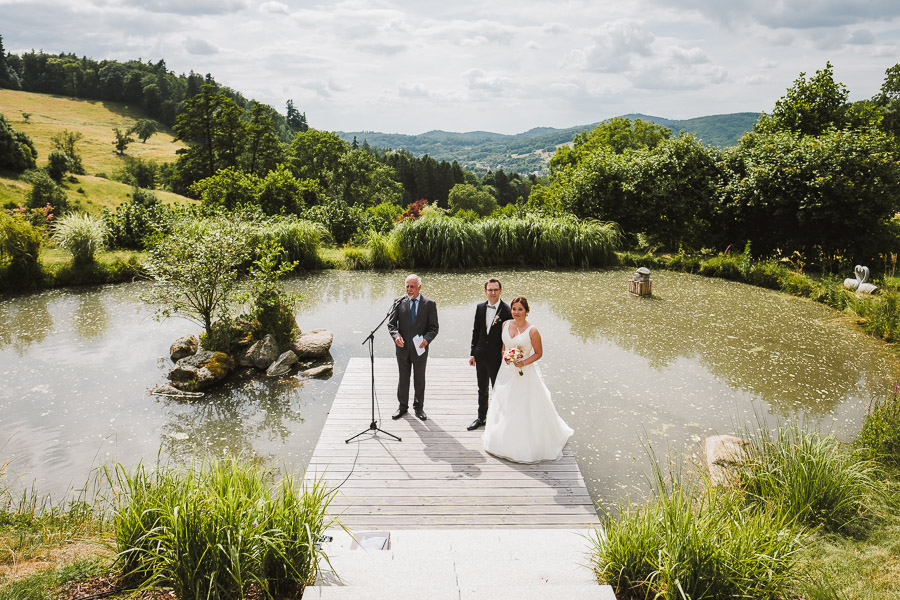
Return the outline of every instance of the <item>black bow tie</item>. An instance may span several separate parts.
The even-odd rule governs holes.
[[[487,309],[496,310],[497,307],[496,306],[488,305],[487,304]]]

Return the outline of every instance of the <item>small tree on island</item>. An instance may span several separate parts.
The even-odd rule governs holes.
[[[208,219],[180,221],[170,236],[164,238],[150,253],[147,263],[147,269],[156,282],[150,293],[142,297],[146,301],[156,305],[156,315],[160,320],[178,314],[203,325],[207,336],[213,335],[213,320],[217,317],[228,317],[232,308],[238,301],[240,293],[239,269],[250,259],[250,250],[247,241],[250,237],[250,224],[244,219],[220,216]]]

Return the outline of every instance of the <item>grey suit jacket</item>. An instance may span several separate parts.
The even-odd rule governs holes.
[[[410,311],[410,302],[408,296],[403,298],[389,319],[387,327],[390,334],[395,341],[399,337],[403,338],[404,348],[395,347],[396,355],[400,357],[407,353],[410,361],[423,360],[427,358],[431,343],[438,334],[439,328],[437,309],[434,301],[420,293],[416,321],[413,326]],[[419,356],[414,347],[412,339],[416,335],[422,335],[428,343],[423,354]]]

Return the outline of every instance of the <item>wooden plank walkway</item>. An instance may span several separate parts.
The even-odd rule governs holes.
[[[323,476],[330,488],[342,483],[331,504],[332,513],[341,514],[341,522],[352,529],[443,528],[489,528],[496,527],[581,529],[599,526],[599,519],[570,448],[566,446],[560,460],[524,466],[493,457],[482,451],[482,429],[471,433],[465,429],[477,413],[477,388],[474,369],[463,359],[429,358],[425,404],[428,420],[423,423],[410,414],[394,422],[390,417],[396,409],[397,368],[395,358],[375,358],[376,417],[379,427],[402,438],[401,443],[383,434],[368,432],[348,444],[344,441],[369,426],[371,419],[371,376],[369,358],[351,358],[305,475],[307,479]]]

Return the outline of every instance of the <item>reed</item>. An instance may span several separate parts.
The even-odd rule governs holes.
[[[390,235],[379,233],[374,231],[370,231],[367,241],[366,248],[368,255],[368,262],[371,267],[375,269],[394,269],[397,265],[397,261],[398,251]]]
[[[788,521],[834,531],[844,530],[852,525],[861,524],[873,517],[882,495],[878,481],[879,473],[876,464],[860,455],[857,451],[840,443],[836,438],[793,426],[781,426],[775,433],[760,425],[755,431],[746,431],[744,436],[750,443],[740,473],[740,485],[750,505],[767,508]]]
[[[406,267],[470,268],[484,266],[596,267],[614,264],[616,260],[615,252],[621,237],[618,227],[613,224],[579,220],[572,217],[541,217],[530,216],[522,218],[496,218],[473,222],[443,217],[425,218],[414,221],[404,221],[393,230],[391,241],[397,250],[398,262]]]
[[[170,586],[178,598],[189,600],[214,597],[243,598],[257,590],[267,593],[287,591],[299,593],[313,580],[323,555],[315,544],[331,522],[326,512],[331,495],[320,481],[298,487],[293,478],[287,477],[277,484],[271,483],[271,475],[256,467],[234,459],[218,462],[195,464],[183,472],[159,465],[151,471],[142,465],[130,474],[119,466],[109,476],[119,491],[115,508],[115,543],[123,572],[139,587]]]
[[[601,532],[593,539],[592,566],[600,582],[611,584],[618,598],[656,598],[668,600],[682,600],[686,598],[740,598],[771,599],[782,598],[797,574],[798,551],[801,547],[800,531],[767,513],[750,509],[735,494],[707,485],[690,485],[676,472],[665,478],[657,465],[654,469],[656,481],[654,495],[642,504],[620,503],[617,517],[608,517]]]

